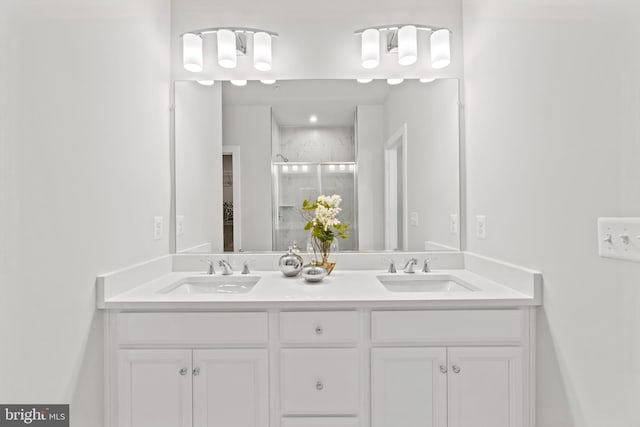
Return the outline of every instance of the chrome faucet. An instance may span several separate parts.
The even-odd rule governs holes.
[[[218,264],[222,269],[222,275],[229,275],[233,274],[233,270],[230,264],[225,260],[220,260],[218,263]]]
[[[214,263],[213,261],[204,259],[200,261],[208,264],[208,269],[206,274],[213,275],[215,274]]]
[[[424,260],[424,264],[423,267],[422,272],[427,273],[431,272],[430,266],[429,265],[430,259],[428,258]]]
[[[415,273],[414,268],[417,265],[418,261],[416,258],[412,258],[410,259],[409,259],[403,268],[404,273]]]

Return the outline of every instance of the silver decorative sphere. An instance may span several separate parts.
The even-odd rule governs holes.
[[[279,258],[279,267],[281,271],[284,275],[288,277],[292,277],[298,275],[302,269],[303,265],[303,260],[301,256],[293,252],[292,248],[289,246],[288,252]]]
[[[327,275],[327,271],[324,267],[315,265],[310,265],[303,268],[301,274],[304,279],[309,282],[319,282],[323,280]]]

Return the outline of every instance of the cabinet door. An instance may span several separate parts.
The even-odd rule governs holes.
[[[194,427],[268,427],[268,355],[266,349],[238,349],[236,350],[194,350],[194,383],[193,387],[194,399],[193,411],[194,415]]]
[[[191,350],[120,350],[118,354],[119,360],[118,405],[118,427],[191,427],[192,421],[192,397]]]
[[[372,352],[372,427],[446,427],[447,408],[446,393],[447,380],[446,369],[446,348],[374,348]]]
[[[523,376],[521,347],[497,347],[493,348],[449,348],[449,427],[524,427],[523,406]]]

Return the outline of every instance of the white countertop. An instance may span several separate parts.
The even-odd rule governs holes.
[[[386,289],[375,276],[389,274],[379,270],[343,270],[337,269],[320,283],[308,283],[301,277],[285,277],[278,271],[264,271],[252,272],[249,276],[260,276],[259,280],[250,292],[233,294],[205,293],[183,294],[161,292],[184,278],[196,276],[207,276],[200,271],[170,272],[143,282],[132,288],[99,301],[99,308],[125,310],[203,310],[212,309],[223,310],[283,308],[324,308],[357,307],[384,308],[421,308],[510,307],[540,305],[540,297],[533,292],[525,293],[465,269],[435,270],[430,273],[416,273],[412,275],[400,272],[393,276],[413,276],[436,274],[447,274],[472,285],[478,290],[459,292],[394,292]],[[233,276],[242,276],[236,272]]]

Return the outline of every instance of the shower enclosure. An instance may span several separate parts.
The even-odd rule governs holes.
[[[338,194],[342,197],[341,211],[337,218],[342,222],[349,224],[349,238],[345,240],[336,237],[338,251],[352,251],[357,250],[357,202],[356,198],[357,178],[357,163],[353,162],[272,162],[273,208],[273,249],[277,251],[284,251],[295,242],[302,251],[306,251],[309,232],[304,230],[305,221],[300,213],[303,200],[313,201],[320,195],[327,195]]]

